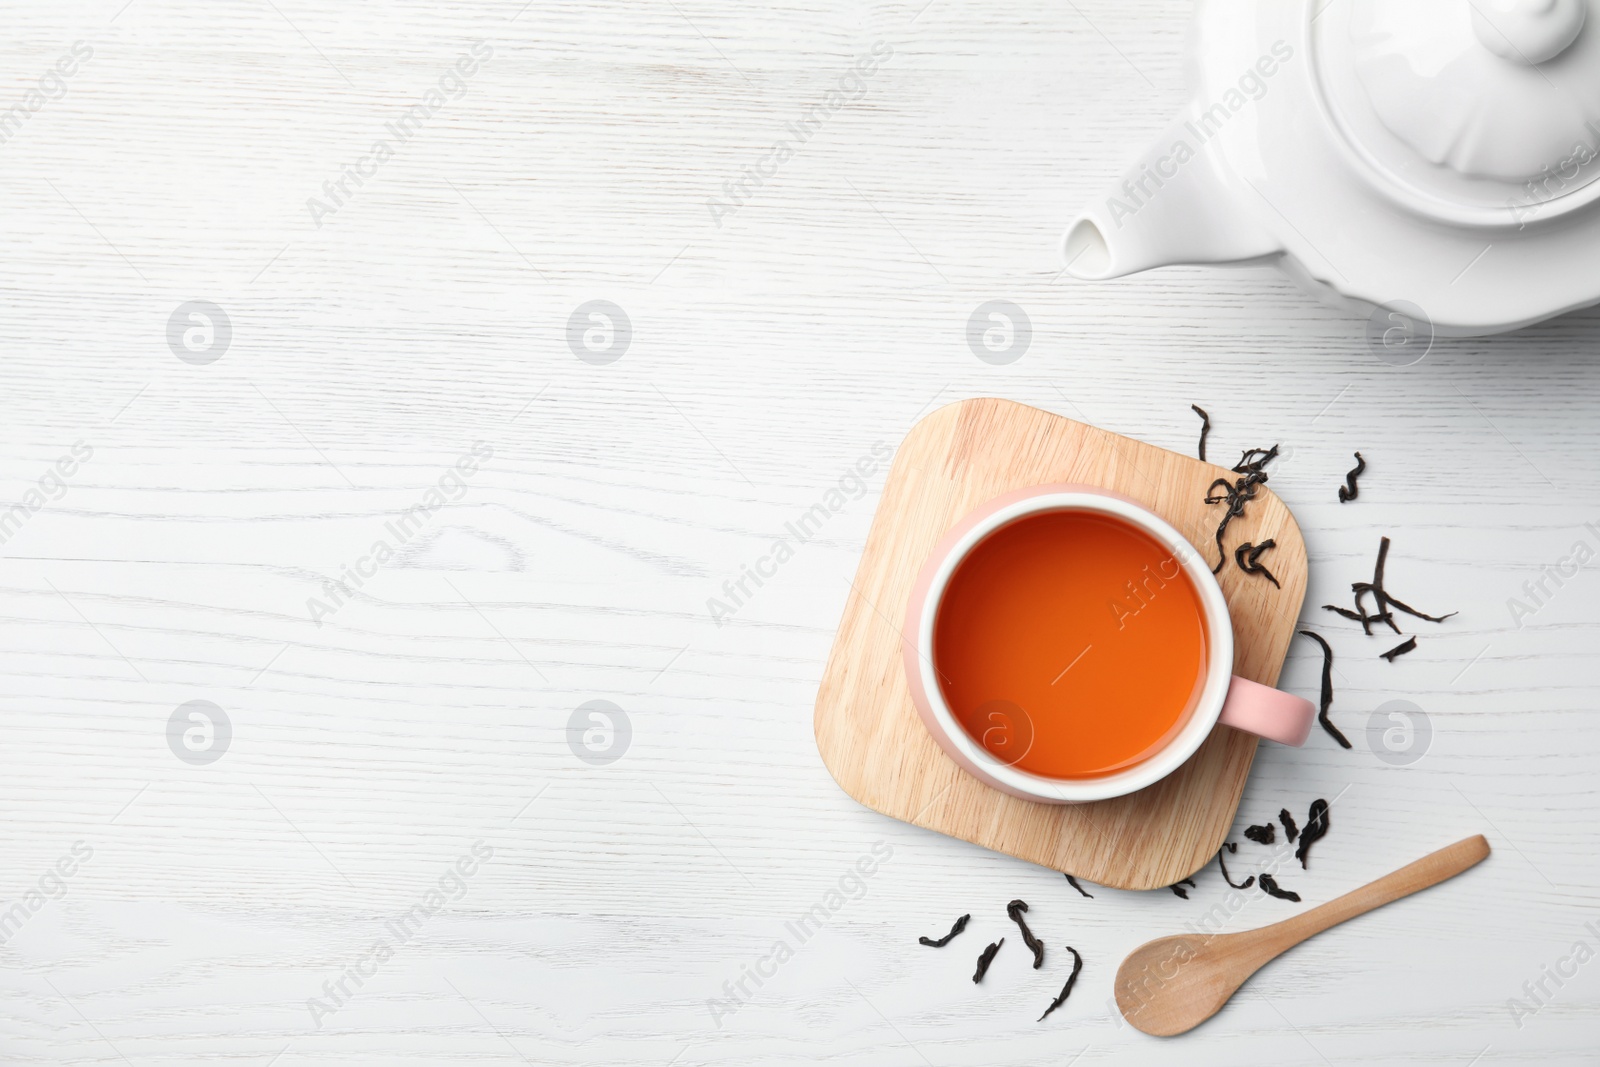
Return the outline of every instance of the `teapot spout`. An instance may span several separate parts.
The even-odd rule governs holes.
[[[1166,130],[1142,159],[1132,166],[1118,183],[1072,221],[1061,241],[1068,274],[1083,280],[1106,280],[1162,266],[1185,264],[1248,263],[1283,253],[1282,244],[1255,219],[1219,171],[1220,152],[1197,135],[1199,129],[1187,114]]]

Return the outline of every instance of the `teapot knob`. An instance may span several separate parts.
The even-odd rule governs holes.
[[[1583,28],[1587,11],[1587,0],[1467,0],[1471,7],[1474,28],[1479,42],[1500,57],[1523,65],[1534,66],[1555,58],[1570,46]]]

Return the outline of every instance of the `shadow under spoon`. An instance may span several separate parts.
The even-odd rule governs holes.
[[[1439,850],[1366,885],[1290,919],[1254,930],[1213,936],[1185,934],[1156,939],[1134,950],[1118,969],[1114,992],[1120,1012],[1135,1028],[1158,1037],[1182,1034],[1214,1015],[1253,973],[1284,951],[1333,926],[1448,879],[1482,861],[1491,852],[1484,836],[1476,835]]]

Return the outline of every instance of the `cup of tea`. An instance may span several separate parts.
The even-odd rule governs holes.
[[[953,760],[982,781],[1014,796],[1047,803],[1080,803],[1128,794],[1157,782],[1189,759],[1218,723],[1288,745],[1303,745],[1317,713],[1310,701],[1233,675],[1234,636],[1228,607],[1215,577],[1194,547],[1173,526],[1131,499],[1091,486],[1060,484],[1018,490],[986,503],[947,532],[921,571],[908,605],[903,658],[914,702],[930,734]]]

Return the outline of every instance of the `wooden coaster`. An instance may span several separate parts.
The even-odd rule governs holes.
[[[903,441],[894,459],[818,694],[814,727],[823,761],[843,789],[862,804],[898,819],[1118,889],[1165,887],[1194,873],[1216,854],[1234,818],[1256,747],[1255,737],[1219,725],[1188,763],[1156,785],[1126,797],[1082,805],[1044,805],[993,790],[958,768],[928,735],[911,702],[902,664],[901,631],[912,582],[941,535],[977,505],[1010,490],[1061,481],[1102,486],[1137,500],[1168,521],[1214,562],[1216,528],[1223,506],[1203,503],[1213,479],[1232,476],[1226,469],[999,398],[971,400],[941,408],[918,423]],[[1243,541],[1276,540],[1277,547],[1265,558],[1283,589],[1227,563],[1218,577],[1231,611],[1236,639],[1235,673],[1268,685],[1275,684],[1292,637],[1307,584],[1306,550],[1296,522],[1280,499],[1264,488],[1228,530],[1228,552]]]

